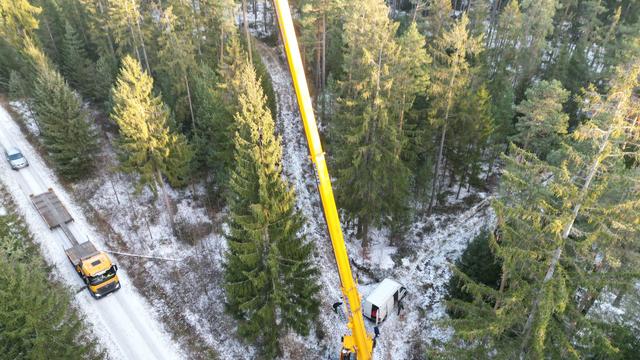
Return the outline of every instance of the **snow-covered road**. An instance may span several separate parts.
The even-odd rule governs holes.
[[[119,269],[118,273],[123,288],[99,301],[92,298],[64,254],[63,248],[68,242],[61,229],[49,230],[32,205],[29,199],[29,194],[39,194],[52,187],[75,220],[68,226],[77,239],[91,239],[98,248],[105,248],[103,238],[87,221],[80,207],[76,206],[67,192],[57,181],[56,177],[25,138],[17,125],[5,109],[0,106],[0,146],[18,146],[30,163],[30,166],[19,171],[12,171],[5,160],[0,161],[0,179],[12,194],[47,262],[56,268],[55,275],[76,291],[75,300],[91,329],[111,359],[177,359],[186,358],[162,327],[152,308],[136,290],[127,275],[127,270],[135,271],[135,269]]]

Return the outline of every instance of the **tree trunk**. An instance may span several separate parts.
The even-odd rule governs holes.
[[[111,37],[111,33],[108,26],[105,21],[104,30],[106,34],[108,44],[111,51],[111,55],[115,57],[115,50],[113,42]],[[99,12],[102,17],[105,17],[103,5],[101,0],[99,0],[98,2],[97,0],[98,8]]]
[[[220,56],[219,60],[220,64],[222,64],[224,60],[224,35],[224,28],[221,28],[220,39],[220,47],[219,52]]]
[[[436,194],[437,185],[439,176],[437,175],[440,170],[440,165],[443,154],[443,150],[445,139],[447,127],[447,121],[443,124],[438,153],[438,156],[435,164],[432,184],[432,188],[430,201],[429,206],[427,210],[427,214],[430,215],[434,205]]]
[[[135,22],[138,34],[139,34],[141,45],[145,63],[145,65],[150,75],[152,73],[151,72],[148,58],[145,44],[144,39],[143,33],[142,33],[139,21],[139,17],[137,15],[135,18]]]
[[[501,279],[500,283],[499,290],[500,297],[496,298],[496,302],[494,305],[494,311],[496,311],[500,308],[501,304],[501,297],[503,293],[506,286],[507,278],[507,272],[505,267],[503,264],[502,271]]]
[[[252,64],[253,63],[252,58],[252,51],[250,35],[248,23],[247,8],[247,0],[242,0],[243,23],[243,27],[245,34],[246,39],[249,58],[249,62]]]
[[[431,197],[428,209],[426,214],[430,215],[433,207],[436,195],[438,175],[440,168],[440,164],[442,160],[443,152],[448,121],[449,113],[451,106],[453,93],[453,84],[455,80],[457,75],[456,71],[454,71],[449,84],[449,88],[447,96],[447,102],[444,119],[437,160],[435,166],[433,177],[432,190]]]
[[[322,66],[321,85],[321,89],[324,90],[326,82],[326,10],[322,18]]]
[[[362,243],[363,255],[366,254],[367,249],[369,244],[369,221],[367,217],[362,218]]]
[[[184,78],[186,86],[188,100],[190,112],[192,123],[192,130],[195,135],[196,131],[196,125],[191,95],[189,83],[187,75],[185,73]]]
[[[132,44],[134,48],[136,54],[136,58],[138,62],[142,64],[142,59],[138,48],[136,38],[133,29],[132,25],[129,20],[128,25],[128,27],[130,31],[132,39]]]
[[[59,55],[57,47],[48,22],[46,17],[43,17],[44,23],[47,30],[47,32],[52,42],[52,46],[53,46],[55,52]]]
[[[161,189],[162,194],[169,217],[171,229],[175,235],[175,228],[174,215],[172,205],[167,192],[165,183],[162,175],[159,169],[156,169],[156,177]]]
[[[621,301],[628,290],[629,289],[625,286],[620,289],[619,290],[617,294],[615,299],[612,304],[615,307],[620,307]]]
[[[550,281],[553,277],[563,251],[564,240],[567,239],[573,227],[575,221],[579,213],[592,181],[596,174],[602,160],[601,156],[606,148],[613,130],[613,126],[610,126],[603,138],[598,151],[594,158],[585,181],[581,189],[578,200],[573,209],[571,217],[563,230],[561,237],[561,242],[554,252],[551,261],[541,285],[538,294],[533,301],[531,309],[523,330],[523,340],[520,355],[520,359],[524,359],[526,355],[526,351],[529,345],[529,341],[531,333],[533,322],[538,312],[544,285]]]
[[[263,13],[262,11],[263,17],[263,29],[266,35],[268,33],[267,28],[267,10],[266,12],[267,6],[267,1],[265,0],[263,0]]]

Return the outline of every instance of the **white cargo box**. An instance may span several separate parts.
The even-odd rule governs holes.
[[[386,319],[387,316],[395,309],[398,304],[406,295],[406,289],[400,283],[388,278],[382,281],[367,297],[363,304],[363,314],[368,318],[376,323],[376,324]]]

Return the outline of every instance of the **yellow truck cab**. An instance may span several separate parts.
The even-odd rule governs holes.
[[[89,241],[74,246],[64,251],[66,254],[76,271],[81,277],[94,298],[101,298],[110,293],[120,289],[120,283],[117,274],[117,265],[112,264],[108,256],[104,252],[99,252],[91,242]]]
[[[78,274],[80,275],[93,297],[98,299],[103,297],[110,293],[120,289],[121,285],[117,275],[117,265],[113,264],[110,259],[104,252],[98,251],[92,242],[88,240],[80,244],[67,225],[74,220],[53,191],[54,190],[50,189],[48,191],[38,195],[30,195],[31,200],[38,212],[51,230],[58,227],[61,229],[68,240],[70,247],[65,249],[65,253]]]

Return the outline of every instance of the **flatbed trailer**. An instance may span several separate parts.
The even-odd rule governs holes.
[[[71,244],[71,247],[65,249],[65,253],[76,271],[82,278],[93,297],[100,298],[120,288],[120,284],[117,274],[117,265],[111,263],[111,261],[105,253],[98,250],[90,240],[79,243],[67,225],[74,220],[73,218],[52,189],[48,189],[48,191],[37,195],[31,194],[30,198],[36,209],[44,221],[49,227],[52,230],[59,227]]]

